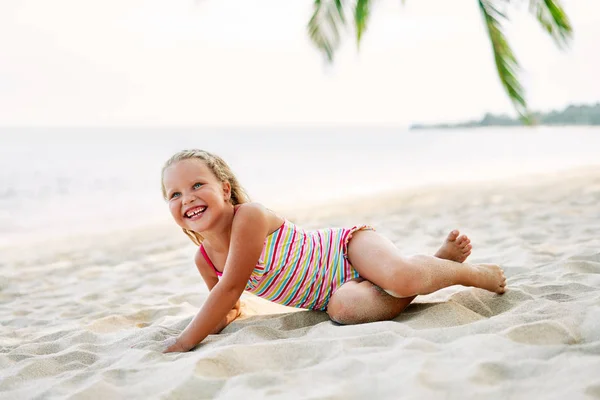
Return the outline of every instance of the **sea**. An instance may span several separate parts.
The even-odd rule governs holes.
[[[37,241],[45,237],[56,238],[170,223],[170,214],[160,191],[161,167],[172,154],[182,149],[199,148],[218,154],[228,162],[252,198],[271,208],[309,208],[359,196],[363,198],[381,193],[434,185],[506,179],[539,173],[550,174],[563,170],[600,164],[600,127],[534,127],[486,128],[447,130],[412,130],[390,127],[325,127],[146,128],[21,128],[0,128],[0,248]]]

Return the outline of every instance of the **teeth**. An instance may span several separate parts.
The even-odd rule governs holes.
[[[207,207],[206,206],[204,207],[198,208],[192,211],[186,213],[187,218],[188,217],[192,217],[205,211]]]

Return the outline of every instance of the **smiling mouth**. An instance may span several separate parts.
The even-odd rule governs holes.
[[[189,211],[185,213],[185,217],[188,218],[193,218],[202,214],[207,208],[208,207],[204,206],[202,207],[194,208],[194,209]]]

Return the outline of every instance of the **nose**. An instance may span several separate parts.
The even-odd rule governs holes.
[[[197,199],[195,195],[193,194],[184,194],[182,200],[182,204],[185,205],[192,203]]]

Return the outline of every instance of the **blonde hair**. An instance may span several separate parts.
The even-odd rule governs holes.
[[[228,164],[220,157],[203,150],[197,149],[190,149],[181,151],[173,155],[163,166],[161,174],[161,186],[163,198],[167,201],[167,196],[166,189],[164,185],[164,173],[166,169],[180,161],[191,159],[197,159],[204,162],[219,181],[229,183],[231,187],[231,192],[230,201],[234,206],[240,204],[246,203],[250,201],[249,197],[235,176]],[[198,246],[201,244],[204,238],[197,232],[182,228],[184,233]]]

